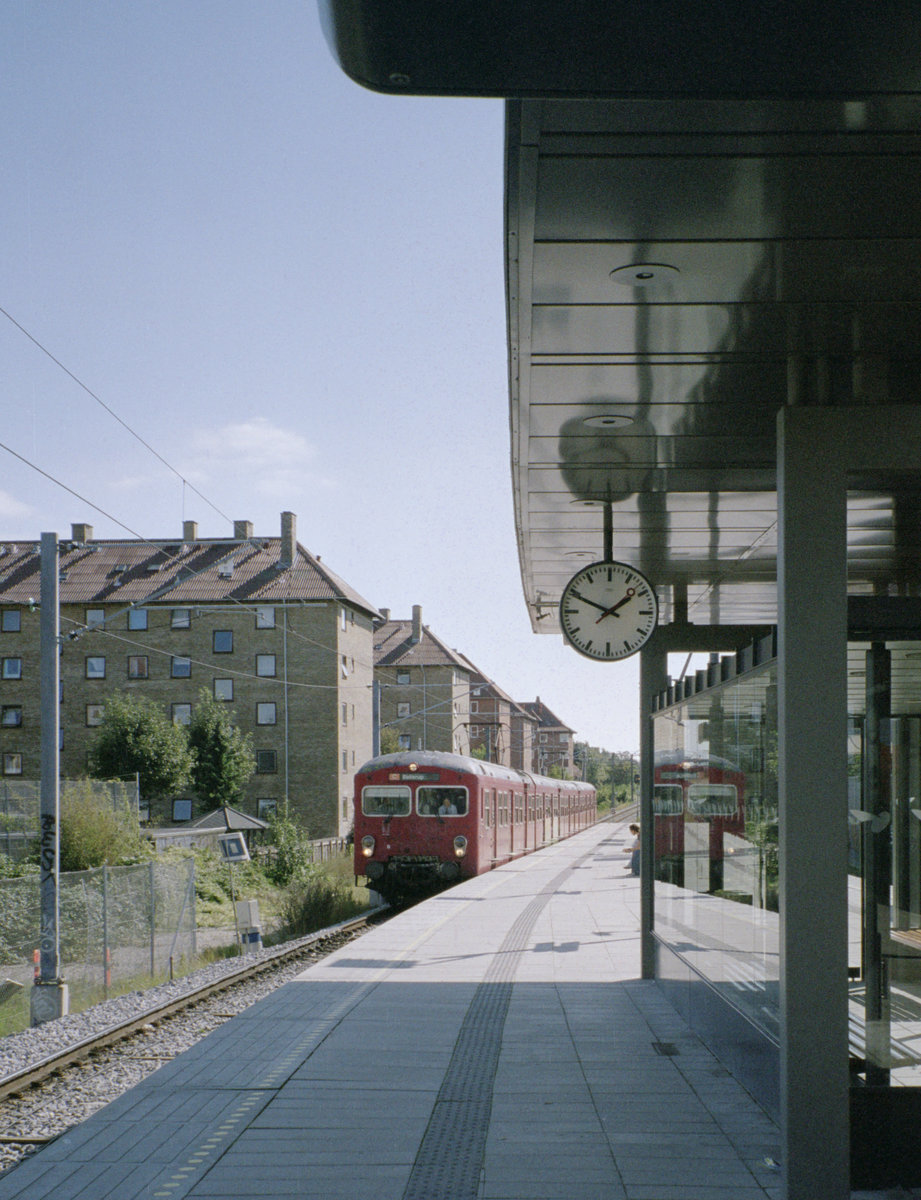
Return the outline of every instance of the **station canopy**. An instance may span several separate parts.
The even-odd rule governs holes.
[[[862,406],[916,404],[921,396],[921,6],[896,0],[801,4],[667,0],[655,5],[593,1],[432,5],[426,0],[323,0],[328,36],[345,70],[361,82],[385,91],[507,96],[506,235],[513,486],[523,588],[534,631],[557,633],[561,589],[581,565],[603,557],[603,510],[611,504],[614,557],[639,567],[655,583],[664,622],[748,626],[777,622],[776,419],[783,405]],[[849,590],[856,595],[921,595],[921,504],[914,478],[857,472],[849,502]]]

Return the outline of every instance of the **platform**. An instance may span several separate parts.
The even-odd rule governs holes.
[[[326,959],[228,1023],[115,1102],[0,1179],[0,1199],[177,1200],[184,1198],[338,1200],[372,1195],[377,1200],[763,1200],[780,1194],[778,1129],[676,1014],[653,983],[639,980],[639,883],[628,871],[626,825],[603,824],[414,907]]]

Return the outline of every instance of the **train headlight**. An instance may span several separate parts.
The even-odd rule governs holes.
[[[371,857],[374,851],[375,845],[375,840],[373,836],[369,835],[365,835],[361,840],[361,848],[362,854],[366,857]]]
[[[454,838],[454,853],[457,858],[461,858],[465,856],[467,849],[467,837],[460,835]]]

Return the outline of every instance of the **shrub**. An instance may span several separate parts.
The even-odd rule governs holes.
[[[71,787],[62,801],[60,820],[60,867],[63,872],[87,870],[105,865],[123,864],[138,860],[142,855],[141,839],[136,819],[125,809],[114,809],[108,797],[100,797],[95,794],[91,782],[86,780],[84,787]]]
[[[301,878],[289,885],[282,908],[285,935],[295,937],[302,936],[345,920],[363,911],[366,906],[361,900],[356,900],[348,887],[315,869],[311,869]]]
[[[273,814],[269,819],[271,851],[266,863],[266,875],[277,885],[284,886],[297,879],[306,879],[309,875],[312,858],[312,854],[307,830],[287,818]]]

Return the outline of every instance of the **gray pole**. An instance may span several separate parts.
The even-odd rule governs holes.
[[[40,818],[40,895],[41,917],[39,978],[32,990],[30,1008],[31,1024],[37,1025],[65,1014],[68,1010],[68,992],[60,977],[59,902],[60,845],[59,830],[60,798],[59,776],[60,682],[59,593],[58,541],[56,533],[42,532],[41,539],[40,649],[41,759]]]

